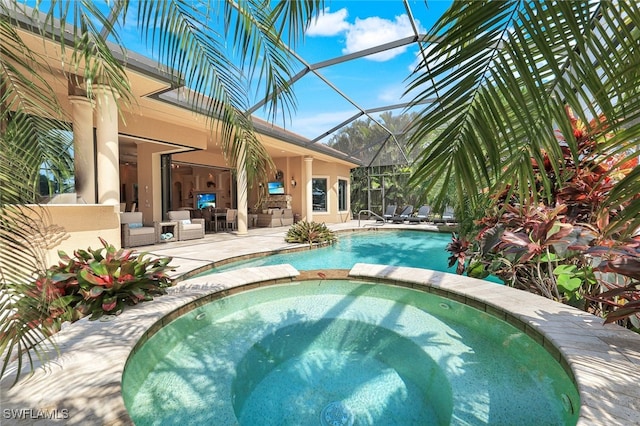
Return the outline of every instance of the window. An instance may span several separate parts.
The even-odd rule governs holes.
[[[347,180],[339,179],[338,182],[338,211],[346,211],[348,203],[347,204],[348,198],[348,184]]]
[[[327,178],[312,178],[312,194],[313,212],[327,212]]]

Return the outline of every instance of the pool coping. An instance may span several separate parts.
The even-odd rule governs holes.
[[[121,379],[127,359],[139,340],[146,335],[170,313],[189,310],[185,306],[211,294],[224,294],[257,286],[297,280],[302,275],[289,264],[235,270],[185,280],[170,288],[167,295],[128,309],[110,321],[89,321],[85,319],[64,327],[55,337],[60,353],[52,352],[52,359],[10,390],[11,375],[1,382],[3,423],[24,425],[75,424],[132,425],[121,396]],[[356,264],[347,275],[352,278],[421,288],[467,304],[502,318],[527,333],[550,351],[574,377],[581,399],[578,425],[628,425],[637,423],[637,414],[640,410],[640,392],[637,386],[640,380],[640,335],[615,325],[604,325],[602,319],[579,310],[523,291],[458,275],[417,268],[364,264]],[[5,413],[21,414],[20,418],[7,418]]]

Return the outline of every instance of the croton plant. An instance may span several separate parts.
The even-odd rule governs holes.
[[[457,272],[481,278],[491,274],[500,278],[508,285],[530,291],[561,302],[570,304],[606,318],[606,322],[618,322],[631,328],[640,328],[640,236],[622,237],[635,234],[633,230],[620,228],[617,235],[606,234],[605,230],[611,221],[625,206],[619,206],[614,209],[601,209],[608,195],[618,181],[638,165],[638,158],[623,163],[621,155],[608,155],[604,147],[607,137],[599,119],[586,124],[575,118],[568,109],[578,152],[576,156],[571,153],[562,135],[557,135],[563,154],[563,164],[553,164],[545,152],[531,162],[537,177],[528,190],[539,194],[530,194],[529,200],[519,200],[516,189],[508,187],[501,193],[489,199],[489,207],[473,231],[463,236],[455,234],[447,249],[450,253],[449,266],[457,265]],[[543,184],[551,187],[552,197],[543,197],[540,190]]]
[[[20,302],[17,307],[18,314],[33,316],[34,306],[40,306],[39,315],[33,319],[33,326],[42,325],[48,333],[52,334],[59,330],[64,321],[73,321],[90,314],[90,319],[96,319],[105,314],[119,314],[126,305],[134,305],[143,301],[152,300],[154,296],[167,293],[165,288],[171,286],[171,280],[166,273],[172,269],[169,265],[172,259],[168,257],[153,257],[146,253],[135,254],[133,250],[117,249],[100,237],[102,245],[99,249],[77,250],[72,258],[63,251],[59,251],[60,260],[58,264],[51,267],[25,289],[25,295],[30,299],[21,304],[31,312],[20,312]]]

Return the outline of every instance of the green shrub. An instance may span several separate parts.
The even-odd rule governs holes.
[[[325,223],[320,223],[303,221],[299,221],[290,227],[285,238],[286,242],[293,243],[308,243],[310,246],[315,243],[323,243],[327,242],[332,243],[336,241],[335,233],[326,227]]]
[[[25,295],[30,299],[22,305],[31,311],[34,305],[33,301],[38,301],[35,305],[42,308],[39,323],[51,334],[59,330],[62,323],[66,321],[73,321],[87,315],[91,315],[90,319],[96,319],[105,314],[119,314],[126,305],[134,305],[143,301],[152,300],[153,296],[167,293],[165,288],[171,286],[171,279],[165,274],[172,268],[168,266],[172,258],[152,258],[146,253],[134,255],[132,250],[118,249],[101,239],[103,246],[96,250],[77,250],[71,258],[64,251],[59,251],[60,261],[57,265],[48,268],[45,274],[40,276],[28,286]]]

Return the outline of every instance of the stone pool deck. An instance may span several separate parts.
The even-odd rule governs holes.
[[[158,322],[167,314],[183,311],[183,306],[209,294],[220,292],[232,292],[234,288],[245,285],[254,286],[296,280],[300,273],[290,265],[276,265],[232,271],[184,280],[168,290],[170,294],[125,310],[122,314],[107,321],[89,321],[84,319],[64,328],[55,338],[60,353],[52,352],[50,361],[39,367],[32,376],[23,378],[16,386],[10,387],[13,377],[5,377],[0,384],[0,425],[46,425],[53,424],[86,425],[131,425],[121,394],[121,378],[127,358],[139,340],[146,337],[150,328],[160,326]],[[581,398],[579,425],[640,425],[640,336],[614,325],[603,325],[602,320],[583,312],[528,293],[466,277],[415,268],[357,264],[348,273],[351,278],[392,283],[424,289],[470,305],[506,320],[527,333],[548,349],[574,378]],[[253,253],[295,249],[303,246],[283,242],[286,228],[250,229],[249,235],[240,236],[233,233],[208,235],[203,239],[138,248],[160,255],[173,256],[177,277],[232,257],[245,256]],[[344,231],[358,228],[357,220],[344,224],[331,226],[333,230]],[[387,225],[381,228],[434,229],[429,225]]]

